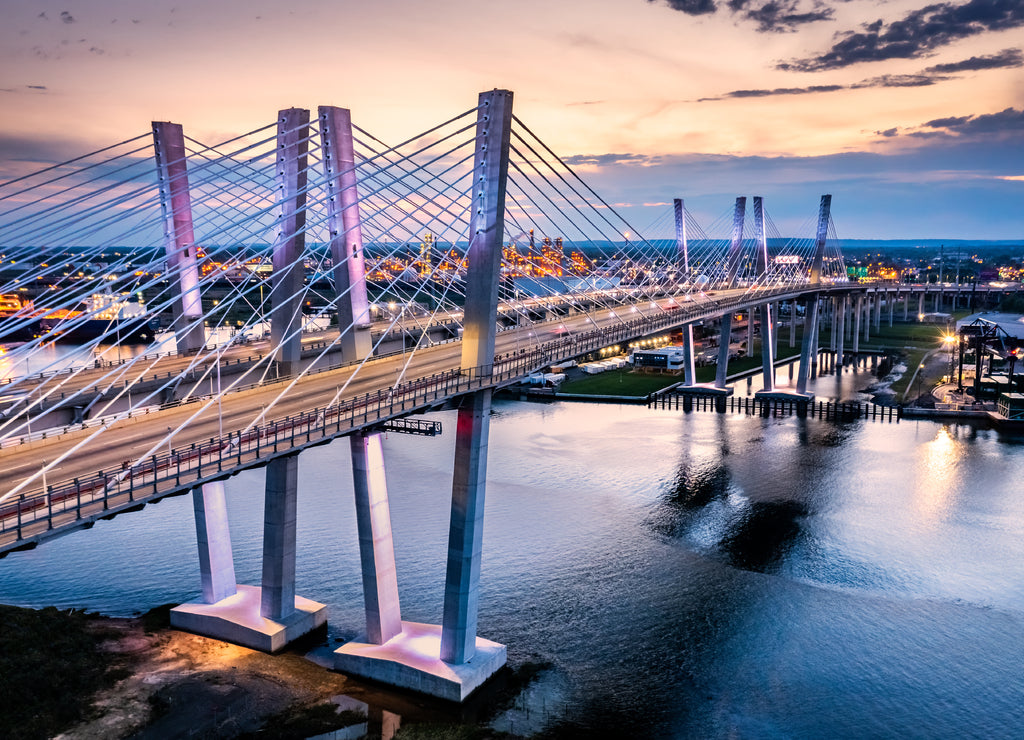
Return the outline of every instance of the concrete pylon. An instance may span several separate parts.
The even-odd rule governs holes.
[[[271,296],[271,337],[281,375],[291,375],[299,371],[301,346],[302,308],[301,302],[304,279],[303,255],[305,242],[307,166],[309,110],[301,109],[280,110],[278,117],[277,152],[278,205],[280,212],[279,229],[272,253],[273,268]]]
[[[859,351],[860,332],[862,317],[864,310],[864,296],[857,296],[855,304],[852,337],[852,353],[856,355]],[[864,340],[867,341],[866,335]]]
[[[804,326],[797,380],[796,392],[800,394],[806,394],[808,380],[816,370],[815,357],[817,353],[817,343],[816,338],[818,327],[818,294],[812,294],[806,298]]]
[[[734,217],[732,235],[726,261],[726,286],[731,288],[735,285],[743,255],[743,237],[745,214],[746,197],[741,196],[736,198],[734,209]]]
[[[844,362],[845,346],[845,332],[846,324],[845,320],[847,311],[848,296],[844,295],[838,298],[837,323],[835,332],[836,340],[836,351],[835,360],[837,364],[837,375],[841,375]]]
[[[284,620],[295,611],[295,594],[298,458],[298,453],[271,459],[266,468],[261,613],[264,618],[277,621]]]
[[[688,253],[688,243],[685,216],[685,207],[683,199],[679,198],[673,200],[674,209],[675,229],[677,247],[677,258],[680,266],[687,281],[689,280],[690,272]]]
[[[763,387],[764,391],[770,392],[774,390],[774,348],[775,344],[774,339],[775,330],[770,303],[761,304],[759,309],[761,334],[762,368]]]
[[[328,194],[327,205],[338,307],[341,354],[343,362],[357,362],[372,353],[369,306],[365,275],[365,262],[350,110],[322,105],[318,110]],[[371,644],[384,644],[402,631],[389,502],[381,438],[379,433],[357,433],[350,436],[350,446],[365,609],[367,642]]]
[[[226,504],[224,484],[220,480],[193,488],[193,502],[196,527],[203,601],[209,605],[236,594],[237,589]]]
[[[503,241],[505,200],[512,113],[512,92],[496,90],[480,94],[477,145],[474,166],[474,199],[470,238],[461,366],[464,372],[488,375],[493,364],[500,269]],[[486,470],[491,391],[482,389],[467,399],[459,410],[458,417],[441,644],[441,659],[447,663],[465,664],[475,656]]]
[[[820,284],[830,216],[831,194],[821,195],[819,207],[819,214],[815,242],[815,249],[809,274],[811,284]]]
[[[388,495],[380,434],[352,434],[350,438],[353,466],[357,524],[359,539],[366,618],[367,639],[370,643],[384,644],[402,631],[401,617]]]
[[[721,320],[720,340],[716,370],[715,388],[726,388],[728,370],[728,365],[731,337],[732,319],[733,317],[731,311],[722,315]]]
[[[338,297],[338,323],[341,336],[339,342],[346,361],[361,360],[372,352],[371,329],[365,274],[365,258],[362,233],[350,110],[322,105],[319,110],[323,157],[328,193],[327,206],[335,284]]]
[[[691,387],[695,385],[696,381],[695,376],[694,337],[692,324],[686,324],[682,327],[683,341],[683,350],[684,360],[683,364],[684,374],[684,386]]]
[[[173,327],[178,352],[182,354],[194,353],[205,345],[205,333],[197,261],[197,246],[195,242],[183,130],[181,125],[168,122],[153,122],[152,126],[161,202],[164,219],[164,240],[168,274],[171,279]]]

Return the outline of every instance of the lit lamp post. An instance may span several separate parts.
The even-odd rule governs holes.
[[[949,356],[949,375],[948,373],[949,382],[952,382],[952,380],[954,369],[954,362],[953,347],[958,337],[950,333],[944,335],[942,340],[947,349]]]

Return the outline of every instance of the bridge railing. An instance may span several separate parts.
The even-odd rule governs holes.
[[[656,316],[639,317],[607,327],[561,337],[537,347],[499,355],[491,365],[445,371],[309,411],[274,420],[134,462],[126,460],[119,469],[100,470],[96,474],[50,485],[46,490],[21,494],[17,499],[0,504],[0,535],[21,539],[109,511],[117,511],[227,476],[241,469],[258,466],[275,457],[444,403],[457,396],[511,383],[540,368],[612,344],[682,324],[750,302],[750,296],[737,296],[711,304],[686,303]],[[789,288],[759,292],[758,299],[788,292]]]

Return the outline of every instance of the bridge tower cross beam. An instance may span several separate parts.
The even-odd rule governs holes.
[[[278,118],[276,170],[278,186],[279,230],[272,252],[273,269],[271,295],[271,336],[280,374],[288,376],[298,371],[301,351],[301,327],[302,317],[301,294],[304,279],[303,258],[305,242],[307,167],[309,110],[292,108],[279,111]]]
[[[493,90],[480,94],[474,162],[470,237],[461,365],[464,372],[490,376],[493,366],[507,177],[510,146],[513,96],[510,91]],[[450,525],[440,649],[440,659],[451,664],[467,664],[477,652],[477,622],[479,602],[479,588],[491,391],[485,388],[470,395],[458,411]],[[504,663],[503,649],[500,664]]]
[[[205,345],[205,337],[192,212],[183,129],[180,124],[168,122],[153,122],[152,127],[161,205],[164,218],[164,241],[168,273],[171,280],[173,325],[178,353],[194,353]]]

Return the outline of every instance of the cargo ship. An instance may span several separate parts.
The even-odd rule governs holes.
[[[0,294],[0,344],[29,341],[41,334],[41,323],[35,311],[33,301],[16,293]]]

